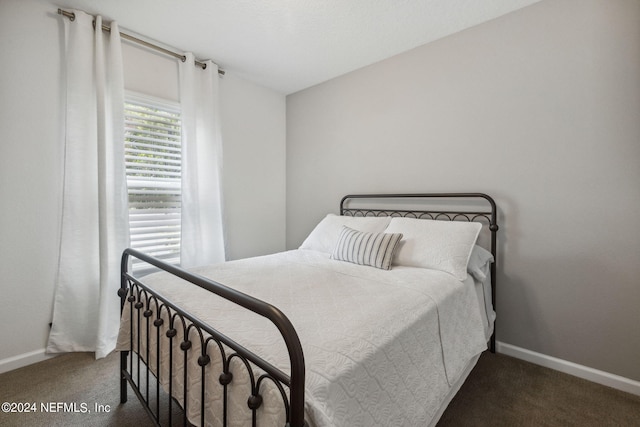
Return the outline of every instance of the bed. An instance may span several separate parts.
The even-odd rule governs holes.
[[[482,351],[495,348],[495,300],[497,215],[495,202],[488,195],[475,193],[348,195],[340,201],[340,215],[327,214],[297,250],[184,271],[128,248],[122,257],[122,317],[117,349],[121,351],[121,402],[126,402],[128,383],[156,424],[241,426],[245,425],[302,427],[347,426],[434,425],[477,361]],[[129,270],[133,257],[162,270],[140,278]]]

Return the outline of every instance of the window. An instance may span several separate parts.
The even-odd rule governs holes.
[[[131,240],[131,247],[172,264],[180,264],[181,212],[181,121],[179,104],[127,92],[125,99],[125,158],[129,205],[129,220]],[[133,271],[140,271],[147,265],[134,259]]]

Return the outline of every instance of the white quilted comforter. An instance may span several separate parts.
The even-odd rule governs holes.
[[[430,423],[450,388],[459,378],[468,362],[487,347],[477,295],[471,278],[462,283],[447,273],[420,268],[396,267],[388,271],[327,259],[327,254],[306,250],[294,250],[277,254],[195,269],[194,272],[259,298],[280,308],[297,329],[304,352],[306,365],[306,418],[311,426],[424,426]],[[175,303],[258,354],[285,372],[289,371],[286,349],[275,327],[259,316],[246,312],[210,293],[162,272],[143,280]],[[230,401],[232,416],[230,425],[246,425],[251,416],[247,408],[248,376],[238,362],[234,367]],[[222,404],[218,377],[222,369],[219,361],[213,360],[210,366],[212,387],[207,386],[205,411],[207,425],[219,425]],[[200,351],[195,347],[194,360],[190,363],[188,385],[199,391],[190,393],[187,413],[192,423],[200,425],[200,370],[195,361]],[[270,410],[268,403],[274,391],[272,386],[270,392],[263,392],[265,403],[259,411],[259,425],[285,425],[280,403]],[[129,350],[129,317],[126,310],[122,317],[118,350]],[[174,389],[181,390],[183,371],[179,367],[174,375]],[[167,362],[162,362],[160,379],[164,386],[168,385]],[[154,354],[155,340],[152,333],[150,349]],[[152,368],[156,370],[154,357],[150,357]],[[166,343],[160,351],[169,352]]]

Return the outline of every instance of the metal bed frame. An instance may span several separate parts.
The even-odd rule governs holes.
[[[205,426],[205,369],[210,363],[209,344],[220,352],[223,369],[218,378],[223,394],[223,407],[222,422],[226,427],[228,418],[227,386],[234,380],[230,368],[231,360],[238,359],[247,370],[250,380],[251,394],[247,399],[247,405],[252,413],[252,426],[256,426],[258,409],[262,405],[261,386],[265,381],[271,381],[281,393],[286,417],[286,427],[304,427],[308,425],[304,419],[305,367],[303,351],[296,331],[287,317],[276,307],[214,281],[191,273],[132,249],[127,249],[123,252],[121,266],[121,286],[117,293],[121,299],[121,311],[129,304],[131,348],[141,349],[141,330],[146,338],[145,354],[141,355],[134,351],[121,351],[120,387],[121,403],[127,402],[127,382],[131,387],[155,425],[159,425],[168,417],[168,426],[174,423],[173,411],[176,406],[182,410],[182,425],[190,425],[187,415],[188,393],[200,393],[200,424]],[[131,257],[136,258],[215,294],[246,309],[264,317],[278,328],[287,347],[290,363],[290,376],[214,328],[206,324],[151,289],[129,271]],[[418,194],[369,194],[347,195],[340,201],[340,214],[351,216],[402,216],[437,220],[485,222],[491,234],[490,250],[494,257],[491,267],[492,302],[495,310],[497,246],[496,237],[498,229],[496,204],[490,196],[482,193],[422,193]],[[454,199],[487,205],[481,209],[436,210],[356,207],[358,200],[376,201],[379,205],[390,199],[392,203],[412,201],[424,202],[433,199],[450,202]],[[163,397],[158,375],[150,367],[150,334],[156,334],[155,366],[160,368],[160,340],[167,338],[169,343],[169,391]],[[187,390],[187,357],[194,344],[189,338],[192,331],[196,332],[201,353],[198,359],[202,377],[200,390]],[[183,355],[184,384],[181,391],[183,404],[181,408],[174,397],[173,382],[173,368],[180,355],[174,353],[174,344],[181,338],[179,348]],[[495,352],[495,328],[490,341],[490,351]],[[166,318],[170,320],[164,335],[160,332]],[[166,400],[167,406],[161,412],[161,397]],[[255,372],[253,366],[262,372]],[[284,387],[289,389],[288,397]],[[134,322],[137,329],[134,335]]]

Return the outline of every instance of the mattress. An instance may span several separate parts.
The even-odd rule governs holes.
[[[277,254],[193,269],[194,273],[207,277],[279,307],[296,328],[304,351],[306,367],[305,400],[306,419],[311,427],[430,425],[438,417],[453,388],[458,387],[481,352],[486,349],[492,323],[491,308],[485,305],[483,288],[470,278],[463,282],[446,273],[430,269],[395,266],[388,271],[332,260],[326,254],[310,250],[294,250]],[[208,292],[165,273],[158,273],[145,278],[144,282],[173,302],[240,343],[286,373],[289,369],[286,349],[276,328],[262,318]],[[246,403],[250,392],[248,376],[236,360],[229,399],[233,415],[228,425],[246,425],[251,416]],[[212,360],[206,375],[205,417],[207,425],[221,425],[222,399],[218,378],[222,369],[220,360]],[[259,425],[285,425],[282,404],[268,405],[279,400],[277,389],[267,381],[262,392],[265,403],[259,410]],[[197,361],[200,350],[194,347],[189,365],[188,387],[199,391],[201,376]],[[154,366],[155,338],[150,334],[150,366],[166,389],[169,382],[166,357],[159,368]],[[190,393],[187,409],[188,418],[194,425],[200,425],[200,393]],[[129,350],[129,317],[127,304],[123,313],[117,350]],[[173,374],[174,390],[182,390],[184,372],[179,367]],[[164,339],[160,351],[168,354],[168,345]],[[146,340],[142,338],[140,351],[145,354]],[[179,391],[175,398],[183,405]]]

